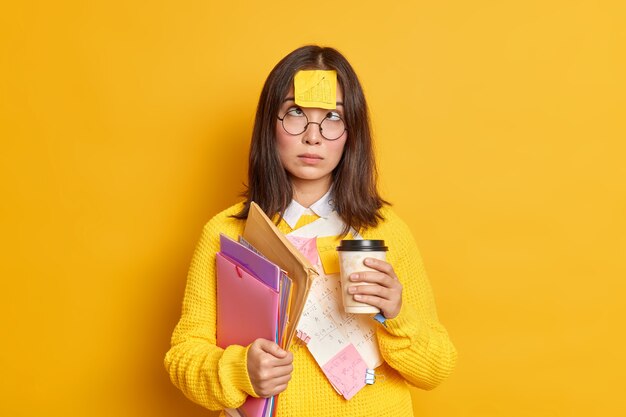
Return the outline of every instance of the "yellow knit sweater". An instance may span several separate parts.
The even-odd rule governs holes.
[[[433,389],[452,372],[456,361],[456,351],[443,326],[439,323],[431,290],[418,249],[406,224],[388,207],[381,211],[386,220],[378,226],[360,233],[366,239],[384,239],[389,249],[387,260],[393,267],[403,286],[402,308],[398,316],[377,327],[377,338],[384,363],[376,369],[378,379],[375,384],[366,386],[348,402],[334,390],[305,346],[291,346],[294,357],[292,378],[286,390],[280,394],[277,417],[339,417],[362,417],[367,416],[392,417],[413,416],[408,384],[424,389]],[[181,318],[172,335],[171,346],[165,357],[165,366],[173,383],[189,398],[209,409],[239,408],[249,394],[256,397],[247,372],[247,347],[234,345],[224,349],[216,347],[216,300],[215,255],[219,250],[219,232],[236,239],[242,234],[245,222],[229,217],[242,209],[242,202],[218,214],[205,225],[194,253],[187,279]],[[278,227],[284,234],[293,231],[283,220]]]

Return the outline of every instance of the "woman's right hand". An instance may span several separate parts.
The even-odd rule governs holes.
[[[255,392],[258,396],[267,398],[278,394],[285,390],[290,379],[293,368],[293,354],[280,348],[276,343],[265,339],[256,339],[249,347],[247,355],[247,368],[250,379]]]

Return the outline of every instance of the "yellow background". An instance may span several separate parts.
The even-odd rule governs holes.
[[[265,76],[283,55],[307,42],[334,46],[343,51],[357,69],[369,100],[377,143],[382,191],[414,230],[435,291],[440,315],[459,350],[459,365],[453,376],[434,392],[414,392],[417,416],[624,416],[624,340],[626,257],[626,30],[625,1],[495,1],[335,2],[115,1],[21,1],[0,7],[0,257],[1,297],[0,416],[210,416],[185,398],[170,383],[161,363],[179,313],[187,267],[202,225],[217,211],[237,201],[245,176],[248,144],[256,103]]]

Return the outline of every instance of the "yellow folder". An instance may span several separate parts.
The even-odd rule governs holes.
[[[285,271],[292,281],[292,294],[289,306],[289,316],[285,331],[284,344],[283,348],[288,349],[296,331],[296,326],[303,310],[313,279],[318,276],[317,270],[289,241],[278,229],[257,204],[252,202],[250,208],[243,235],[244,239],[269,260]]]

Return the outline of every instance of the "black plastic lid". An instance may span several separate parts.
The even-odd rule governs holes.
[[[385,244],[384,240],[360,240],[357,239],[353,240],[341,240],[340,246],[336,247],[338,251],[388,251],[388,247]]]

